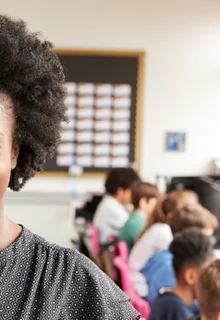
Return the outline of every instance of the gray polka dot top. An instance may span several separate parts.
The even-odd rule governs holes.
[[[56,245],[49,243],[40,237],[23,228],[22,234],[12,245],[5,249],[0,251],[0,319],[11,320],[74,320],[102,320],[112,319],[119,320],[126,320],[139,319],[139,315],[128,302],[128,299],[114,283],[88,259],[76,251],[69,249],[62,248]]]

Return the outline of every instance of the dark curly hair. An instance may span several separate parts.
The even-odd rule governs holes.
[[[201,230],[197,228],[189,228],[181,232],[176,235],[170,246],[170,251],[173,255],[173,266],[177,279],[183,267],[187,265],[196,266],[200,266],[204,263],[211,257],[213,256],[213,250],[211,238],[204,234],[203,234]]]
[[[13,109],[15,120],[14,143],[19,143],[20,147],[20,152],[16,168],[12,170],[9,185],[10,188],[16,191],[20,190],[27,180],[34,176],[37,172],[42,171],[47,158],[53,156],[60,134],[60,122],[65,119],[65,107],[64,103],[65,91],[63,86],[64,78],[63,68],[57,56],[51,51],[52,43],[42,40],[38,33],[32,33],[28,31],[25,23],[21,20],[16,20],[4,15],[0,15],[0,92],[9,96],[13,103]]]

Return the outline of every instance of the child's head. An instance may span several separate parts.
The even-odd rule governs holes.
[[[154,223],[159,222],[169,223],[172,216],[173,212],[185,205],[188,204],[194,203],[198,203],[198,197],[196,193],[192,191],[188,190],[174,190],[163,197],[159,200],[154,212],[152,218],[154,221]]]
[[[153,224],[158,223],[165,223],[170,224],[171,219],[174,211],[180,208],[186,204],[191,203],[198,202],[198,197],[195,192],[188,190],[175,190],[159,198],[155,207],[151,215],[148,223],[138,238],[137,241],[144,235],[144,233],[150,229]]]
[[[136,210],[140,210],[149,214],[151,214],[157,202],[157,198],[159,197],[159,193],[158,189],[155,185],[145,182],[139,181],[135,181],[137,182],[133,183],[131,188],[132,194],[132,203],[134,207]]]
[[[169,223],[172,216],[173,212],[177,210],[185,205],[189,205],[191,204],[198,203],[199,201],[198,195],[193,191],[189,190],[174,190],[170,192],[169,192],[161,202],[162,203],[158,205],[158,210],[161,211],[162,215],[167,223]]]
[[[6,16],[0,15],[0,99],[0,176],[1,180],[0,189],[0,198],[1,200],[8,186],[12,189],[16,191],[20,190],[27,180],[34,176],[37,172],[42,171],[47,158],[52,156],[56,148],[57,143],[59,139],[60,123],[65,117],[65,111],[64,100],[65,92],[63,88],[64,76],[63,69],[56,55],[51,51],[52,45],[46,41],[42,41],[40,36],[36,33],[32,33],[27,30],[24,22],[19,20],[12,19]]]
[[[201,205],[198,203],[193,203],[195,204],[186,205],[177,209],[173,213],[170,221],[170,225],[173,233],[174,234],[183,230],[190,227],[196,227],[200,229],[209,236],[213,234],[213,233],[218,227],[218,222],[215,216]]]
[[[177,284],[183,288],[190,290],[193,300],[196,298],[196,292],[195,290],[200,270],[203,264],[213,257],[213,250],[212,246],[211,239],[200,230],[196,228],[188,228],[183,231],[175,236],[170,246],[170,250],[173,255],[173,266],[176,276],[177,280]]]
[[[200,273],[197,286],[197,296],[200,310],[202,314],[202,319],[207,320],[220,320],[220,259],[216,259],[218,260],[213,260],[204,265]]]
[[[185,204],[198,203],[199,201],[199,199],[198,194],[191,190],[173,190],[167,194],[168,198],[173,200],[176,203],[175,207],[177,208]]]
[[[108,174],[105,184],[105,188],[107,193],[116,198],[119,202],[123,204],[127,204],[131,203],[131,186],[136,180],[140,180],[139,176],[138,175],[133,168],[116,168],[111,170]]]

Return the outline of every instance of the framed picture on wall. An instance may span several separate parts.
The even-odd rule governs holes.
[[[179,152],[183,152],[185,151],[186,137],[186,133],[184,132],[167,132],[166,135],[166,143],[165,150],[168,151]]]

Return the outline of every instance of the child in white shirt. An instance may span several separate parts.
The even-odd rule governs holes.
[[[156,253],[160,251],[164,250],[168,248],[173,238],[172,232],[169,224],[171,216],[173,211],[185,204],[188,204],[198,202],[198,198],[196,194],[192,191],[184,190],[176,190],[169,193],[162,199],[158,203],[148,223],[138,239],[131,252],[129,259],[129,264],[132,268],[136,270],[140,270],[151,257]]]
[[[100,203],[96,211],[93,222],[96,227],[99,231],[100,235],[100,243],[104,244],[108,241],[111,236],[117,237],[119,234],[121,229],[124,225],[129,217],[125,206],[131,203],[131,186],[134,181],[139,180],[138,174],[131,168],[115,168],[110,171],[107,177],[105,184],[106,194]]]

